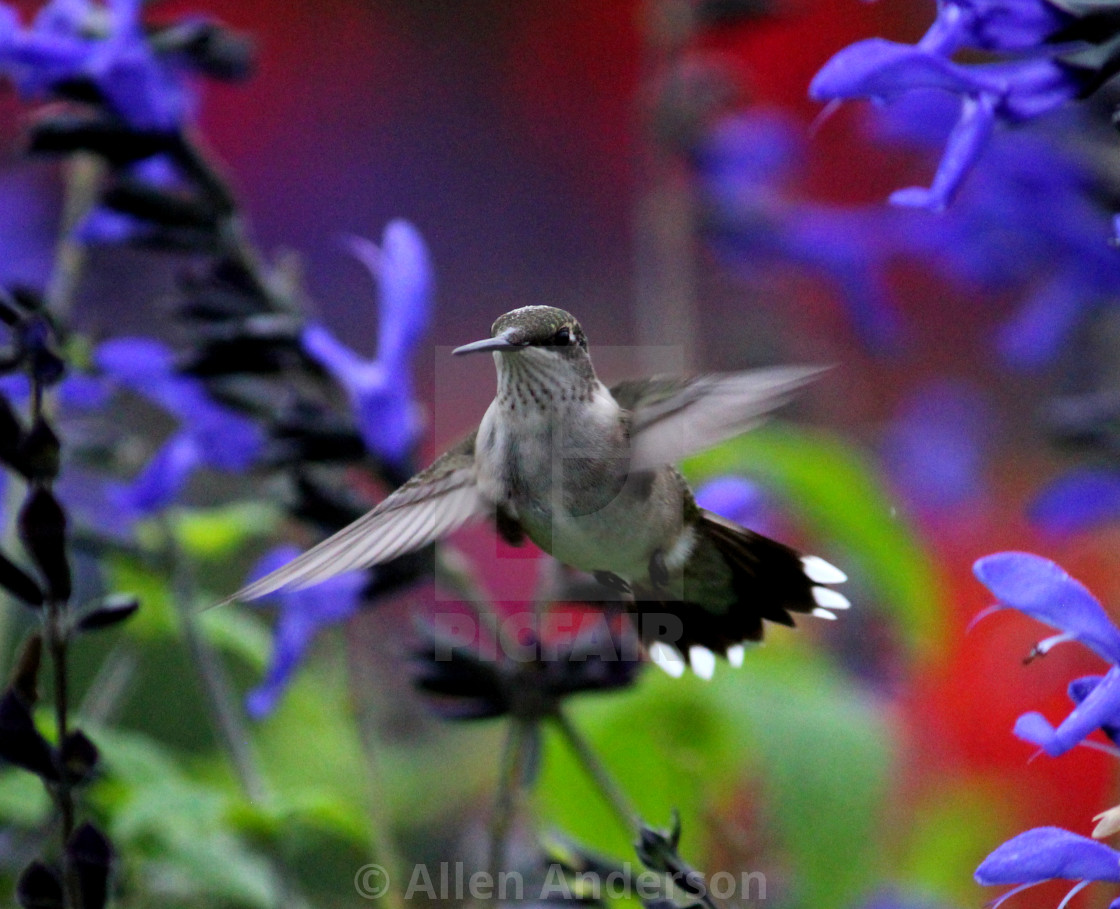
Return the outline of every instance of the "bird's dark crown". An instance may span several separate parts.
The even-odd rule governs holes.
[[[561,309],[548,306],[535,305],[522,307],[506,313],[499,317],[492,326],[492,338],[504,335],[509,342],[521,346],[587,348],[587,341],[579,322],[569,313]]]

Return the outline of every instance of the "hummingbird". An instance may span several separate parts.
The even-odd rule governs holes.
[[[564,564],[588,573],[623,600],[653,661],[674,677],[684,673],[687,662],[699,677],[712,677],[718,653],[740,666],[747,643],[762,640],[763,620],[793,626],[792,612],[831,618],[850,603],[830,586],[847,580],[843,572],[820,557],[808,556],[700,507],[676,462],[752,428],[823,370],[817,367],[788,366],[692,377],[659,377],[625,381],[608,388],[595,374],[583,329],[570,312],[536,304],[509,311],[494,321],[490,337],[455,348],[455,356],[491,352],[497,368],[497,391],[477,429],[353,523],[284,566],[240,590],[226,601],[254,599],[282,589],[307,587],[340,573],[380,564],[441,539],[469,522],[490,517],[502,539],[519,546],[527,539]]]

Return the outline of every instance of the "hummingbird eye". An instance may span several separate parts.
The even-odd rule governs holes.
[[[567,346],[571,344],[571,333],[569,327],[564,327],[555,333],[549,343],[556,346]]]

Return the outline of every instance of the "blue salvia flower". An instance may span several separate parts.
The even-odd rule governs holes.
[[[1112,304],[1120,295],[1120,269],[1116,269],[1116,252],[1105,242],[1110,230],[1110,214],[1103,201],[1090,150],[1069,141],[1088,132],[1081,110],[1069,109],[1041,124],[995,135],[975,168],[976,177],[948,211],[934,219],[922,212],[899,212],[894,235],[899,252],[928,259],[948,277],[964,285],[1006,295],[1026,293],[1015,314],[999,329],[995,345],[1005,363],[1021,368],[1046,366],[1063,350],[1083,320],[1097,308]],[[873,135],[878,139],[921,149],[939,145],[949,111],[944,97],[931,92],[915,92],[874,118]]]
[[[347,572],[306,589],[282,591],[261,600],[262,605],[274,604],[278,611],[270,665],[262,682],[247,695],[246,709],[253,718],[260,719],[272,712],[301,662],[308,647],[316,635],[325,627],[343,622],[357,611],[361,602],[361,591],[368,577],[367,572]],[[280,546],[264,556],[251,573],[250,579],[261,577],[295,558],[301,552],[296,546]]]
[[[963,46],[993,51],[1019,51],[1037,48],[1072,22],[1073,17],[1045,0],[939,0],[937,17],[918,44],[925,49],[949,55]]]
[[[42,7],[30,27],[21,28],[16,13],[9,6],[0,6],[0,72],[6,73],[24,96],[39,97],[54,94],[67,85],[82,80],[95,86],[109,110],[135,130],[165,132],[175,131],[192,113],[193,99],[181,69],[170,60],[158,58],[146,38],[140,20],[142,0],[110,0],[104,5],[87,0],[53,0]]]
[[[1058,534],[1073,533],[1114,521],[1120,516],[1120,470],[1106,467],[1089,467],[1072,470],[1047,485],[1032,504],[1030,514],[1033,521],[1046,531]]]
[[[1058,879],[1078,882],[1060,904],[1064,908],[1076,893],[1093,882],[1120,883],[1120,853],[1105,844],[1060,828],[1043,827],[1026,831],[999,846],[978,867],[974,876],[977,883],[987,886],[1018,884],[990,905],[994,908],[1012,896],[1036,884]],[[1110,905],[1112,909],[1120,908],[1120,900],[1114,900]]]
[[[835,288],[862,338],[875,349],[891,348],[899,339],[900,327],[884,278],[886,262],[892,252],[891,236],[881,215],[872,209],[829,207],[791,198],[789,186],[796,164],[803,156],[803,141],[798,130],[789,119],[776,111],[758,110],[723,118],[712,127],[694,151],[693,160],[705,218],[705,232],[715,252],[739,271],[754,272],[764,268],[798,266],[825,279]]]
[[[942,210],[949,204],[985,148],[996,125],[1031,120],[1079,96],[1087,85],[1087,75],[1056,58],[1046,42],[1073,19],[1043,0],[976,0],[972,2],[940,2],[937,20],[915,46],[879,39],[864,40],[841,50],[822,67],[810,84],[810,96],[821,101],[863,97],[889,102],[914,91],[937,90],[959,97],[959,112],[930,188],[912,187],[894,192],[890,200],[897,205]],[[966,65],[953,62],[949,57],[962,46],[1013,54],[996,62]]]
[[[744,477],[733,475],[726,475],[709,480],[699,486],[695,492],[696,503],[704,508],[760,533],[770,534],[775,517],[764,490],[757,484]]]
[[[114,245],[153,239],[158,236],[158,225],[103,205],[97,205],[74,227],[74,239],[89,245]],[[160,154],[147,158],[121,168],[123,174],[152,189],[171,191],[183,189],[183,182],[179,170],[168,156]]]
[[[986,406],[977,390],[964,383],[945,379],[921,386],[904,399],[897,415],[888,427],[883,446],[883,461],[897,489],[923,513],[931,516],[975,502],[983,494],[984,439],[991,430]]]
[[[193,472],[202,467],[237,473],[247,470],[262,451],[264,435],[256,424],[211,400],[199,379],[176,372],[172,351],[160,342],[145,338],[119,338],[104,343],[95,350],[94,363],[114,386],[127,389],[162,408],[179,420],[179,426],[135,479],[120,487],[116,496],[119,506],[127,512],[139,516],[149,515],[175,502]]]
[[[1076,705],[1068,717],[1056,728],[1038,713],[1030,712],[1018,718],[1014,731],[1017,736],[1040,747],[1051,756],[1058,756],[1080,744],[1097,729],[1112,729],[1120,720],[1120,630],[1111,621],[1100,604],[1084,586],[1051,561],[1036,555],[1019,552],[1004,552],[982,558],[974,564],[974,574],[998,600],[998,608],[1012,608],[1059,630],[1061,634],[1050,637],[1037,644],[1034,654],[1044,654],[1057,644],[1077,640],[1113,665],[1103,677],[1087,677],[1076,681],[1069,692]]]
[[[392,466],[402,466],[410,457],[423,429],[422,413],[414,399],[410,365],[411,356],[429,323],[434,279],[428,249],[417,229],[405,220],[394,220],[386,226],[380,247],[365,239],[352,238],[350,248],[375,278],[379,287],[379,327],[376,359],[365,360],[339,341],[324,325],[313,323],[307,326],[301,339],[305,351],[329,372],[346,391],[366,448]]]

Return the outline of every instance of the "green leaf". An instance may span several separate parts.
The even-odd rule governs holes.
[[[167,584],[166,578],[133,556],[116,554],[106,557],[105,564],[110,583],[110,589],[126,591],[136,596],[141,607],[125,627],[125,633],[139,640],[159,640],[176,639],[179,634],[179,623]]]
[[[4,822],[25,827],[34,827],[43,824],[47,818],[52,805],[40,779],[21,769],[7,767],[0,770],[0,817]]]
[[[673,808],[680,808],[683,825],[681,856],[705,873],[767,870],[708,867],[705,857],[722,827],[739,822],[726,814],[745,776],[754,778],[766,801],[762,815],[773,820],[765,837],[793,864],[782,880],[796,891],[770,895],[785,904],[811,905],[818,909],[849,905],[878,869],[874,827],[887,790],[893,740],[874,703],[864,699],[847,678],[789,636],[776,633],[770,646],[748,653],[745,666],[735,671],[722,665],[710,684],[689,675],[676,681],[650,670],[633,690],[617,696],[585,699],[570,709],[571,717],[647,823],[666,828]],[[631,835],[623,829],[557,736],[551,736],[538,791],[542,816],[579,842],[632,861]]]
[[[122,854],[128,856],[139,887],[147,890],[151,899],[172,897],[213,902],[227,900],[238,905],[267,908],[275,905],[274,876],[265,859],[228,831],[228,812],[236,797],[227,787],[189,777],[172,752],[145,735],[101,728],[93,731],[104,761],[105,777],[92,788],[91,796],[108,816],[111,837]]]
[[[914,530],[899,514],[870,459],[853,446],[827,433],[771,424],[687,460],[684,471],[694,483],[725,474],[738,474],[753,478],[782,496],[810,533],[843,554],[844,570],[855,569],[869,581],[883,606],[893,614],[914,655],[926,657],[936,651],[946,631],[938,606],[939,588],[934,569]]]
[[[893,731],[880,715],[880,703],[822,660],[813,658],[799,648],[768,647],[749,654],[742,671],[723,673],[724,684],[715,687],[729,728],[736,734],[738,748],[747,753],[768,803],[768,814],[785,851],[794,858],[796,872],[789,881],[796,887],[793,903],[822,909],[851,905],[880,871],[880,849],[875,836],[881,808],[888,796],[894,748]]]
[[[171,515],[172,532],[179,546],[190,556],[200,559],[212,559],[227,556],[253,538],[272,535],[280,519],[280,509],[262,502],[241,502],[214,508],[176,508]]]
[[[976,884],[967,871],[975,867],[981,858],[1018,830],[1008,826],[1007,804],[1015,801],[1015,792],[1000,792],[990,779],[973,778],[942,781],[915,806],[908,838],[895,864],[897,880],[906,882],[916,892],[927,893],[948,905],[982,905],[991,893]]]

